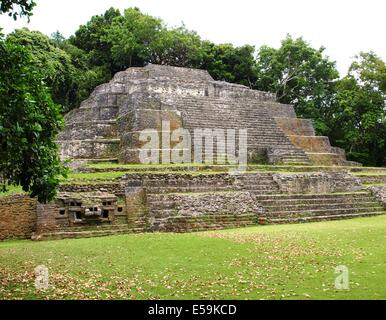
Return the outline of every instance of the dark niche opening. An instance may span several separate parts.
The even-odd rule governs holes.
[[[109,210],[103,210],[102,213],[102,217],[104,218],[108,218],[109,216]]]

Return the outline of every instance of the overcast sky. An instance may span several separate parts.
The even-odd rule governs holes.
[[[84,24],[94,15],[102,13],[111,6],[121,9],[136,6],[140,8],[142,12],[162,18],[170,26],[177,26],[184,22],[187,28],[197,31],[202,38],[210,40],[216,43],[232,43],[237,46],[245,44],[251,44],[258,47],[264,44],[275,47],[280,46],[280,41],[288,33],[296,37],[302,36],[315,47],[326,46],[326,54],[336,61],[340,73],[346,73],[348,67],[353,56],[361,51],[374,51],[386,61],[386,43],[385,39],[386,23],[386,0],[266,0],[262,1],[244,0],[102,0],[36,0],[37,4],[34,10],[34,14],[29,24],[24,20],[15,22],[4,15],[0,17],[0,27],[4,28],[3,32],[7,33],[16,28],[26,26],[33,30],[38,30],[48,35],[58,30],[67,37],[74,33],[80,24]]]

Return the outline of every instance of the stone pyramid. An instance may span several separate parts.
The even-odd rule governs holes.
[[[90,160],[114,160],[123,163],[140,163],[139,150],[144,144],[139,138],[140,132],[145,129],[155,129],[162,135],[162,121],[169,121],[171,130],[182,128],[189,130],[193,136],[193,131],[198,128],[221,129],[247,129],[248,159],[249,163],[263,160],[268,163],[279,164],[359,165],[346,160],[344,150],[331,146],[328,137],[316,136],[311,120],[297,118],[293,106],[276,102],[273,94],[250,89],[245,86],[219,81],[214,81],[207,71],[203,70],[156,65],[148,65],[142,68],[130,68],[122,72],[118,72],[110,82],[97,87],[87,100],[83,101],[80,107],[67,114],[65,118],[65,127],[57,139],[61,147],[61,155],[63,159]],[[220,144],[225,142],[216,141]]]

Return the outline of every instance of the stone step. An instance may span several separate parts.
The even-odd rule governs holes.
[[[280,162],[283,164],[287,164],[302,165],[310,165],[312,164],[308,161],[309,162],[303,161],[298,160],[300,161],[288,162],[284,161]]]
[[[277,186],[276,182],[272,180],[266,180],[253,177],[249,178],[241,178],[242,181],[240,185],[241,185],[244,187],[260,187],[264,188],[268,187]]]
[[[311,222],[315,222],[329,220],[333,220],[348,219],[360,217],[368,217],[380,215],[385,214],[384,212],[376,211],[374,212],[357,213],[343,214],[336,214],[325,216],[324,215],[318,216],[295,217],[268,218],[264,219],[264,223],[273,224],[296,223]]]
[[[129,224],[125,223],[122,223],[118,224],[110,224],[90,225],[77,225],[75,226],[58,228],[56,232],[63,232],[72,231],[76,232],[83,231],[88,231],[109,230],[119,230],[123,228],[127,228]]]
[[[323,209],[306,209],[302,210],[302,209],[297,210],[273,211],[266,211],[265,214],[268,217],[292,216],[324,216],[340,214],[364,213],[369,212],[381,212],[385,213],[383,208],[366,207],[351,207],[347,208]]]
[[[276,127],[272,126],[268,126],[251,121],[241,123],[239,122],[228,122],[219,120],[215,121],[210,121],[210,122],[202,120],[203,121],[197,120],[196,122],[192,122],[188,121],[184,123],[184,128],[192,131],[197,128],[220,129],[224,129],[247,130],[247,134],[250,135],[254,133],[258,133],[263,134],[265,133],[273,136],[284,137],[286,138],[284,134],[279,131]],[[245,135],[245,132],[236,131],[237,134]]]
[[[268,200],[291,200],[306,199],[304,200],[311,199],[321,199],[326,200],[324,199],[345,198],[356,199],[364,197],[369,197],[373,199],[371,193],[367,192],[354,192],[350,193],[328,193],[306,194],[282,194],[272,195],[268,197],[262,196],[258,197],[259,201]]]
[[[366,184],[386,184],[386,174],[384,175],[380,175],[357,175],[356,177],[360,179],[361,183]]]
[[[40,234],[31,238],[34,240],[53,240],[73,238],[83,238],[94,237],[107,236],[125,234],[142,232],[146,231],[142,228],[131,228],[127,227],[125,228],[110,230],[104,230],[82,231],[64,231],[45,233]]]
[[[87,158],[82,160],[86,162],[87,163],[93,164],[106,163],[118,163],[118,158],[108,158],[100,159],[96,158],[88,159]]]
[[[284,162],[289,162],[287,163],[293,162],[297,162],[307,160],[309,159],[307,157],[300,154],[298,155],[294,155],[290,157],[290,156],[281,157],[281,160]]]
[[[250,190],[257,191],[262,191],[260,192],[269,191],[274,191],[279,192],[279,190],[278,186],[273,185],[259,186],[261,185],[248,184],[250,185],[245,185],[243,186],[243,190],[252,191]]]
[[[285,154],[282,156],[282,160],[295,160],[307,158],[308,160],[307,156],[300,153],[295,153],[293,154]]]
[[[374,172],[386,174],[386,167],[353,167],[349,168],[352,173],[358,172],[365,173]]]
[[[179,216],[177,217],[170,217],[163,220],[159,219],[161,223],[153,225],[154,230],[161,231],[183,232],[194,231],[198,231],[215,230],[227,228],[243,227],[257,224],[257,216],[252,214],[237,215],[231,214],[225,214],[221,215],[209,214],[211,215],[192,217]]]
[[[277,199],[259,200],[260,203],[267,207],[272,207],[276,206],[280,207],[284,207],[296,205],[315,205],[327,203],[332,204],[339,204],[348,203],[350,204],[355,203],[357,204],[370,202],[374,202],[374,198],[369,196],[357,198],[349,197],[333,197],[317,198],[313,199],[309,198],[282,199],[278,200],[276,195],[270,197]]]
[[[352,208],[358,207],[365,208],[369,207],[381,209],[382,208],[379,204],[374,202],[375,201],[369,202],[348,202],[340,203],[342,202],[333,203],[327,202],[329,203],[317,202],[319,203],[288,204],[289,203],[281,204],[264,205],[264,207],[268,212],[298,211],[310,210],[323,209],[329,209]]]
[[[214,187],[202,186],[200,187],[162,187],[146,188],[146,190],[149,194],[166,193],[179,193],[177,192],[186,193],[201,193],[210,190],[213,192],[220,191],[231,191],[235,189],[236,188],[232,186],[226,187]]]
[[[73,126],[80,125],[87,125],[102,124],[106,124],[115,125],[117,123],[115,119],[111,120],[101,120],[79,121],[76,120],[71,122],[71,125],[75,125]]]

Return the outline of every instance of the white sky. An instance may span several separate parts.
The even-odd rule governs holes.
[[[202,38],[210,40],[216,43],[232,43],[237,46],[245,44],[251,44],[258,47],[264,44],[275,47],[279,46],[281,41],[288,33],[296,37],[302,36],[316,48],[323,46],[327,47],[326,54],[336,61],[341,74],[346,73],[352,57],[360,51],[374,51],[386,61],[386,43],[385,39],[386,23],[386,0],[266,0],[262,1],[244,0],[108,0],[36,0],[37,4],[29,26],[25,20],[16,22],[4,15],[0,17],[0,26],[6,34],[14,29],[26,26],[32,30],[38,30],[48,35],[58,30],[67,37],[74,33],[78,26],[87,22],[93,15],[101,14],[111,6],[121,9],[136,6],[140,8],[142,12],[162,18],[169,26],[177,26],[184,22],[187,28],[197,31]]]

